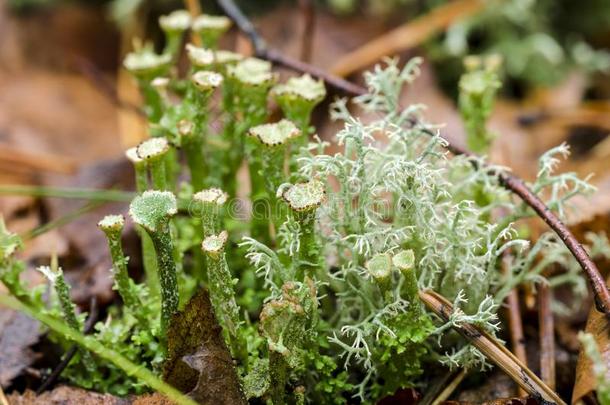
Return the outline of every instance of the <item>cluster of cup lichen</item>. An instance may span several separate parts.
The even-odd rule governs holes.
[[[400,70],[394,62],[365,76],[370,93],[354,100],[371,118],[366,124],[350,115],[345,100],[336,102],[330,115],[345,122],[337,137],[340,153],[325,154],[326,143],[312,137],[311,112],[326,97],[323,83],[305,75],[280,83],[268,62],[217,49],[220,37],[231,25],[225,17],[201,16],[193,19],[183,10],[160,18],[167,44],[160,55],[147,45],[128,55],[124,64],[140,85],[151,137],[125,152],[134,167],[137,193],[128,210],[141,241],[144,281],[138,284],[130,277],[121,242],[125,219],[122,215],[106,216],[98,225],[106,235],[113,262],[112,276],[124,306],[110,308],[108,320],[95,326],[96,338],[138,364],[159,370],[172,318],[199,287],[208,289],[214,311],[236,365],[246,398],[261,398],[275,405],[287,403],[343,403],[353,396],[367,404],[402,387],[413,387],[431,377],[424,374],[424,363],[472,367],[486,364],[481,355],[462,339],[449,333],[449,327],[470,321],[493,332],[497,327],[496,309],[509,288],[521,283],[539,281],[543,268],[533,260],[544,251],[547,265],[568,259],[550,236],[529,250],[515,236],[511,223],[532,214],[503,191],[491,172],[497,168],[482,169],[481,161],[471,157],[447,158],[437,128],[422,121],[421,106],[400,107],[400,89],[417,77],[419,60],[413,60]],[[81,386],[122,395],[147,389],[120,369],[81,350],[63,375]],[[479,86],[474,73],[463,79],[463,113],[482,149],[490,144],[484,125],[497,82],[488,79]],[[561,211],[570,197],[588,190],[588,185],[572,175],[553,176],[554,154],[564,152],[561,148],[544,156],[535,189],[542,194],[551,189],[549,206]],[[10,258],[18,242],[2,229],[2,280],[15,296],[44,311],[40,294],[28,293],[18,281],[21,265]],[[41,268],[56,289],[55,312],[73,328],[81,330],[84,316],[76,314],[60,268]],[[440,324],[422,308],[418,295],[421,288],[433,288],[453,301],[459,310],[449,324]],[[191,30],[205,47],[188,44],[184,48],[190,62],[186,75],[179,76],[177,66],[186,30]],[[285,118],[270,123],[269,98],[279,106]],[[499,257],[507,252],[513,265],[508,273],[499,272]],[[512,210],[510,221],[491,222],[498,208]],[[249,216],[236,199],[244,195],[249,178]],[[555,284],[578,279],[571,272]],[[487,110],[481,115],[474,115],[482,105]]]

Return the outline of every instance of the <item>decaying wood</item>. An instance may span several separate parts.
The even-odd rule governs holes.
[[[470,324],[464,324],[454,329],[463,336],[485,356],[505,372],[520,386],[530,395],[539,400],[560,405],[565,405],[564,401],[529,369],[519,361],[516,357],[494,338],[482,329]],[[427,308],[445,321],[449,320],[454,310],[451,303],[439,294],[431,290],[424,290],[419,293],[420,298]]]
[[[201,404],[236,405],[247,403],[241,389],[238,377],[234,367],[231,355],[224,341],[221,328],[216,319],[206,290],[203,289],[192,298],[183,311],[175,315],[171,322],[168,334],[168,351],[167,358],[164,368],[164,380],[183,392],[188,392],[190,397]]]
[[[348,54],[343,56],[331,67],[330,72],[338,76],[344,77],[369,66],[386,56],[391,56],[403,51],[414,47],[422,43],[433,35],[444,30],[454,22],[480,12],[485,7],[485,2],[481,0],[456,0],[435,8],[429,13],[416,18],[367,43],[363,46]]]

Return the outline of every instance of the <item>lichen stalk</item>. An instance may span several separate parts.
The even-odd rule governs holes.
[[[321,205],[325,198],[324,184],[316,180],[312,180],[308,182],[291,185],[284,185],[278,189],[278,193],[287,204],[290,209],[290,214],[299,225],[299,248],[296,257],[294,261],[297,265],[296,272],[296,280],[303,281],[305,277],[314,278],[316,271],[320,266],[322,260],[321,253],[321,247],[316,234],[316,230],[317,208]]]
[[[157,190],[165,190],[169,189],[166,168],[167,158],[170,151],[170,145],[166,138],[162,137],[155,137],[142,142],[137,146],[136,153],[139,158],[146,162],[148,169],[149,167],[153,188]]]
[[[201,248],[205,255],[208,269],[208,287],[212,304],[219,322],[225,331],[228,339],[227,339],[233,355],[236,358],[247,358],[247,352],[244,352],[245,348],[241,342],[238,330],[241,323],[239,308],[235,299],[235,293],[233,287],[233,279],[226,260],[225,248],[228,237],[227,231],[223,231],[216,235],[209,235],[202,243]]]
[[[161,322],[162,335],[164,336],[172,316],[177,311],[179,302],[176,269],[176,263],[174,257],[174,251],[170,228],[170,220],[177,212],[177,205],[175,196],[171,192],[151,190],[137,197],[131,202],[129,213],[135,223],[143,227],[152,239],[156,254],[158,266],[158,273],[161,290],[162,305]]]
[[[54,257],[51,263],[51,266],[42,266],[37,269],[43,274],[44,274],[53,286],[57,296],[63,317],[67,325],[72,329],[79,332],[81,331],[82,326],[77,317],[75,307],[70,297],[70,287],[65,280],[62,269],[58,267],[56,257]],[[96,368],[94,360],[91,354],[85,348],[80,348],[79,351],[81,354],[83,364],[87,370],[91,372]]]
[[[146,277],[146,282],[151,294],[158,295],[159,291],[159,284],[157,272],[157,263],[153,243],[149,236],[140,226],[136,226],[136,231],[140,237],[141,243],[142,256],[143,266]],[[136,191],[140,194],[149,189],[148,178],[148,172],[146,162],[137,155],[137,147],[132,147],[126,151],[126,156],[132,163],[134,167],[135,175]]]
[[[159,24],[165,35],[165,47],[163,53],[171,55],[173,62],[177,59],[182,45],[184,33],[191,26],[191,20],[190,13],[185,10],[177,10],[167,15],[161,16],[159,19]]]
[[[121,236],[124,224],[124,218],[120,215],[109,215],[97,224],[106,236],[113,264],[113,275],[115,282],[115,286],[124,302],[126,307],[137,313],[137,309],[140,302],[133,283],[128,274],[127,266],[128,260],[124,255],[121,240]]]

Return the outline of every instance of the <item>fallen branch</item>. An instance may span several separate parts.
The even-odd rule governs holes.
[[[524,365],[502,344],[496,339],[480,328],[471,324],[462,324],[453,328],[465,338],[492,362],[502,369],[521,387],[530,395],[541,403],[554,403],[560,405],[565,405],[562,399],[530,370]],[[427,308],[441,318],[443,321],[448,322],[454,310],[451,303],[437,293],[431,290],[419,291],[420,298]]]
[[[597,267],[574,236],[552,211],[530,190],[520,178],[506,171],[495,173],[501,185],[518,196],[539,215],[560,238],[568,248],[585,272],[594,292],[596,308],[610,318],[610,293]],[[218,3],[228,17],[232,19],[239,28],[251,41],[257,56],[299,72],[306,73],[323,80],[330,86],[347,94],[354,96],[365,94],[367,89],[328,73],[319,68],[284,55],[279,51],[268,47],[249,20],[236,5],[233,0],[218,0]],[[448,144],[448,148],[453,154],[474,156],[471,152],[458,146],[450,144],[444,137]],[[413,125],[418,124],[414,120]],[[431,130],[430,134],[435,135]]]

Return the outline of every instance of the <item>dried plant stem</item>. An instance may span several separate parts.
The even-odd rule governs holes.
[[[466,369],[461,369],[459,372],[449,383],[439,394],[433,401],[430,405],[439,405],[445,402],[451,395],[463,380],[466,377],[467,373]]]
[[[484,330],[471,324],[464,324],[457,326],[453,328],[464,337],[484,355],[504,371],[530,395],[537,399],[560,405],[565,405],[564,401],[529,369],[524,365],[502,344]],[[439,294],[431,290],[419,291],[420,298],[427,308],[441,318],[445,322],[449,321],[453,312],[453,308],[451,303]]]
[[[525,339],[523,330],[523,326],[519,301],[519,296],[516,288],[510,291],[507,296],[506,301],[507,310],[506,310],[509,326],[512,350],[516,357],[525,365],[528,365],[525,344]],[[509,271],[506,258],[504,257],[502,261],[502,269],[505,274]],[[523,388],[518,387],[519,396],[523,397],[528,394]]]
[[[554,321],[551,307],[552,297],[552,291],[550,285],[541,282],[538,286],[539,327],[540,349],[540,362],[541,378],[550,388],[555,389],[556,374],[555,359],[555,350]]]
[[[307,62],[311,61],[315,23],[315,7],[312,0],[299,0],[299,7],[302,15],[303,27],[300,55],[300,60]]]

